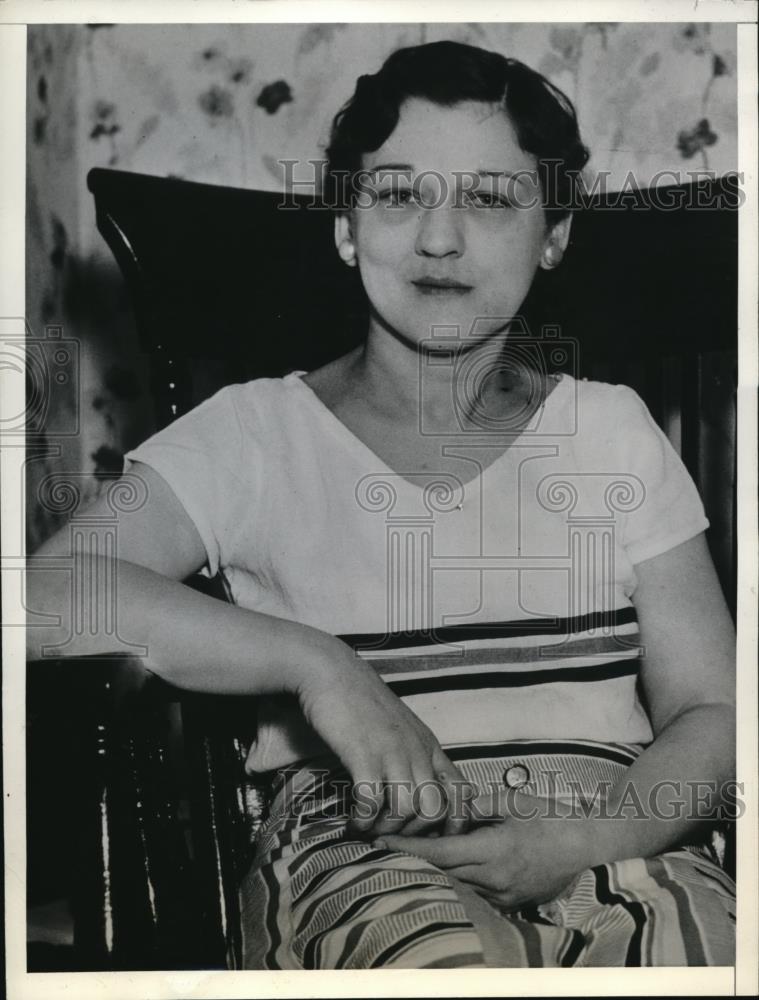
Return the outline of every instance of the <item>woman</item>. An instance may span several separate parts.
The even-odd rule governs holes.
[[[359,268],[371,309],[366,339],[358,349],[317,371],[229,387],[127,456],[148,487],[148,502],[119,525],[120,635],[149,647],[148,665],[173,683],[197,690],[268,694],[249,767],[276,773],[274,802],[241,894],[248,968],[423,968],[496,965],[731,964],[733,885],[702,850],[680,847],[702,837],[703,816],[682,803],[694,781],[720,785],[731,776],[734,738],[731,624],[705,547],[703,509],[685,470],[635,394],[623,387],[550,377],[515,335],[515,321],[538,269],[557,267],[569,239],[571,182],[587,159],[570,102],[544,79],[513,59],[444,41],[394,53],[375,76],[360,78],[354,98],[336,118],[329,152],[330,178],[347,199],[335,216],[336,246],[345,265]],[[179,582],[202,566],[225,573],[237,605],[226,607],[190,591]],[[54,583],[39,572],[32,606],[61,613]],[[82,637],[74,653],[104,652],[103,640]],[[586,525],[601,514],[605,528],[592,538]],[[43,553],[66,551],[60,536]],[[345,779],[354,785],[351,822]]]

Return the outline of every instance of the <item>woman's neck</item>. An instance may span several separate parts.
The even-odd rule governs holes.
[[[429,348],[406,344],[383,331],[374,335],[371,330],[366,341],[351,357],[345,371],[346,380],[357,394],[377,412],[406,425],[424,426],[437,433],[453,432],[461,428],[462,419],[470,422],[472,431],[483,413],[508,422],[509,413],[523,413],[540,405],[552,387],[536,373],[516,365],[504,350],[507,334],[483,342],[457,357],[447,354],[443,343],[433,352]]]

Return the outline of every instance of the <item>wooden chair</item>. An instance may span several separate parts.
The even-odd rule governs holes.
[[[261,815],[264,791],[245,778],[242,764],[255,722],[255,699],[189,696],[158,681],[133,657],[113,657],[91,662],[35,664],[30,674],[31,719],[42,725],[60,696],[71,707],[65,730],[77,755],[73,900],[77,969],[236,967],[241,949],[236,884],[248,861],[251,834]],[[163,426],[226,383],[316,367],[359,342],[367,309],[357,274],[341,265],[332,247],[332,214],[296,196],[285,209],[279,195],[96,169],[87,178],[97,206],[97,224],[126,278],[144,351],[149,355],[157,426]],[[615,204],[615,196],[595,196],[574,220],[571,248],[559,270],[541,275],[525,310],[530,334],[547,342],[557,326],[568,351],[543,350],[550,366],[582,376],[629,384],[639,392],[680,453],[699,487],[712,525],[708,538],[728,602],[735,607],[735,417],[737,298],[737,202],[735,177],[667,190],[683,207],[667,210],[651,207],[650,191]],[[29,801],[41,793],[41,776],[30,775]],[[194,583],[223,598],[217,585],[201,579]]]

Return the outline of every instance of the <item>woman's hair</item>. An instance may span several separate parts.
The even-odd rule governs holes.
[[[359,77],[354,94],[334,118],[327,153],[325,193],[332,204],[347,207],[338,194],[361,167],[362,154],[378,149],[395,130],[403,102],[410,98],[421,98],[443,106],[453,106],[466,100],[500,104],[514,127],[521,148],[536,158],[547,223],[552,225],[567,215],[573,203],[574,185],[590,154],[580,138],[575,110],[567,96],[540,74],[519,61],[475,46],[449,41],[441,41],[397,50],[388,57],[377,73]]]

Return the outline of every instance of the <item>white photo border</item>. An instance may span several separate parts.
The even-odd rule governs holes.
[[[738,25],[738,165],[746,197],[740,216],[739,284],[738,501],[738,705],[739,723],[738,778],[743,782],[746,813],[737,825],[738,932],[736,968],[649,969],[485,970],[338,972],[168,972],[26,973],[24,700],[25,674],[23,628],[3,629],[3,697],[7,994],[11,1000],[45,1000],[69,996],[123,1000],[154,998],[417,996],[456,996],[749,995],[759,993],[757,862],[757,798],[759,789],[757,735],[757,392],[757,116],[756,2],[752,0],[658,0],[652,3],[641,0],[576,0],[571,4],[542,0],[475,0],[463,5],[444,0],[329,0],[6,0],[0,4],[0,110],[4,151],[0,160],[0,317],[17,317],[22,333],[24,310],[26,24],[77,23],[367,22],[544,21],[732,22]],[[0,473],[2,477],[2,538],[9,551],[23,552],[24,517],[16,484],[23,468],[25,449],[2,442]],[[2,601],[4,621],[23,621],[22,574],[4,562]],[[8,382],[1,371],[0,414],[23,411],[23,381]]]

